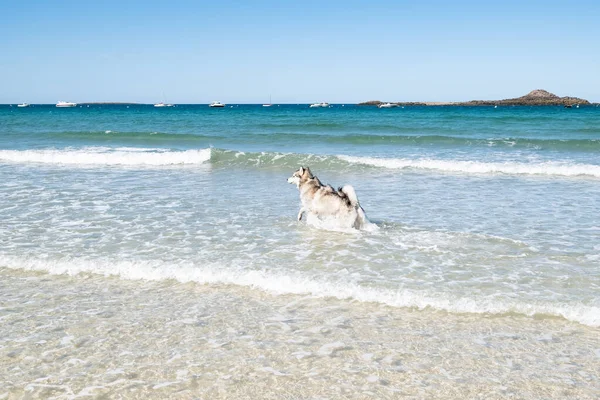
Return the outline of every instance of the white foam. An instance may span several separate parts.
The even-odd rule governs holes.
[[[554,162],[524,163],[515,162],[491,163],[475,161],[447,160],[425,159],[405,159],[362,157],[338,155],[338,158],[349,163],[366,165],[391,169],[414,169],[433,170],[449,172],[484,174],[500,173],[505,174],[544,175],[553,176],[587,176],[600,177],[600,166],[591,164],[566,163]]]
[[[54,274],[64,274],[75,275],[83,272],[94,273],[107,276],[118,276],[124,279],[157,281],[173,279],[183,283],[192,282],[203,284],[227,284],[251,287],[267,291],[273,294],[308,294],[318,297],[332,297],[340,299],[353,299],[364,302],[375,302],[397,307],[406,307],[422,309],[429,308],[455,313],[496,314],[516,313],[529,316],[544,315],[559,317],[593,327],[600,327],[600,307],[578,303],[572,304],[542,302],[524,303],[517,300],[461,297],[403,289],[393,290],[361,286],[351,282],[318,280],[297,274],[284,274],[253,270],[236,270],[220,265],[208,265],[200,266],[190,263],[178,265],[156,261],[120,261],[76,259],[51,261],[45,259],[23,258],[0,255],[0,265],[9,268],[48,272]]]
[[[311,226],[315,228],[330,231],[349,233],[356,233],[361,231],[374,232],[380,228],[375,224],[370,222],[366,216],[364,223],[360,228],[355,228],[354,225],[356,214],[351,213],[346,215],[337,215],[326,217],[319,216],[310,212],[305,212],[304,217],[306,221],[307,225]]]
[[[194,150],[176,151],[161,149],[135,148],[126,148],[88,147],[81,149],[56,149],[34,150],[0,150],[0,162],[57,164],[66,165],[113,165],[136,166],[156,166],[202,164],[211,159],[211,148]]]

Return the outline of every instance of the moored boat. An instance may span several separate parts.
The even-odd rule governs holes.
[[[271,107],[272,105],[271,97],[270,95],[269,103],[268,104],[264,104],[261,106],[266,107]]]
[[[56,105],[56,107],[76,107],[77,105],[77,103],[72,102],[58,101]]]

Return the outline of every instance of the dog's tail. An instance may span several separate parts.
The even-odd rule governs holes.
[[[348,185],[345,185],[339,190],[345,194],[350,202],[351,206],[355,207],[360,206],[359,201],[355,192],[355,191],[352,186]]]

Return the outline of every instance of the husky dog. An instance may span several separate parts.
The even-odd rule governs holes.
[[[341,222],[347,222],[352,228],[361,229],[365,224],[366,220],[366,216],[362,207],[361,207],[356,194],[352,186],[348,185],[335,189],[329,185],[324,185],[317,177],[313,175],[308,167],[300,167],[287,181],[292,184],[296,184],[300,192],[300,197],[302,205],[297,217],[300,222],[302,218],[303,213],[311,213],[319,218],[325,218],[332,217],[336,218]]]

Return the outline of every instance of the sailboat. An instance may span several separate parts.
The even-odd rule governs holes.
[[[161,101],[161,102],[154,104],[154,107],[173,107],[173,104],[168,103],[164,102]],[[164,92],[163,94],[163,100],[165,97]]]
[[[271,107],[272,105],[271,96],[270,94],[270,99],[268,104],[264,104],[261,106],[266,107]]]

